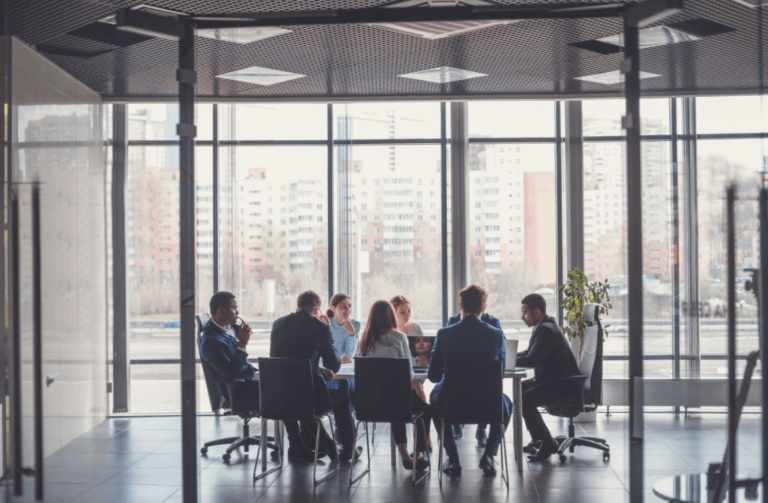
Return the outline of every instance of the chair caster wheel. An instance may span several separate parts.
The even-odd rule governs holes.
[[[202,455],[206,455],[208,451],[208,448],[206,447],[202,447],[200,451]]]
[[[563,454],[559,454],[559,459],[561,463],[565,463],[567,459],[567,456]]]
[[[225,461],[229,461],[231,459],[231,455],[230,453],[226,453],[222,455],[223,460]]]
[[[606,452],[603,455],[603,461],[609,461],[610,459],[610,453]]]

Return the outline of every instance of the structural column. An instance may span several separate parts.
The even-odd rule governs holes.
[[[682,98],[683,130],[683,144],[684,202],[685,240],[684,244],[685,252],[685,266],[684,270],[685,282],[684,301],[685,343],[682,358],[685,362],[685,377],[689,379],[700,379],[699,309],[698,223],[697,199],[698,195],[697,172],[697,139],[695,98]]]
[[[567,237],[566,264],[567,271],[577,268],[584,270],[584,197],[582,106],[581,101],[565,101],[565,201],[566,205],[565,218],[566,233]]]
[[[625,80],[626,113],[623,122],[626,133],[626,144],[627,160],[626,165],[628,248],[628,310],[629,346],[629,398],[630,406],[629,429],[629,462],[630,472],[629,481],[630,503],[642,503],[643,499],[643,348],[642,340],[643,328],[642,244],[642,191],[640,129],[639,27],[628,15],[624,21],[624,58],[621,67]]]
[[[113,413],[124,413],[130,411],[130,345],[128,291],[126,205],[127,168],[128,148],[128,131],[127,104],[113,104],[113,153],[111,199],[112,218],[113,278]]]
[[[555,167],[555,190],[556,236],[555,240],[556,246],[556,280],[557,302],[557,318],[559,327],[563,325],[563,312],[562,308],[563,300],[563,292],[559,289],[564,283],[563,222],[563,157],[561,119],[561,102],[557,101],[555,104],[555,158],[556,162]]]
[[[451,308],[449,304],[451,297],[451,286],[448,282],[448,256],[449,252],[448,239],[448,172],[447,161],[448,157],[447,146],[447,111],[445,102],[441,102],[441,199],[441,261],[442,281],[441,285],[442,299],[442,325],[447,326]]]
[[[196,259],[195,238],[195,138],[196,134],[195,119],[195,85],[196,81],[194,43],[194,27],[185,23],[184,36],[179,39],[179,68],[177,77],[179,82],[179,121],[178,130],[180,150],[180,165],[179,169],[180,191],[180,299],[181,335],[182,454],[183,496],[184,503],[197,503],[197,459],[195,347],[196,343],[195,326],[195,263]]]
[[[469,177],[467,171],[468,145],[468,115],[466,102],[451,102],[451,180],[452,256],[452,283],[449,297],[450,301],[449,312],[456,312],[458,308],[458,292],[468,284],[470,275],[470,263],[468,250],[469,238]]]

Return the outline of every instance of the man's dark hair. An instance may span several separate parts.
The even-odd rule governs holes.
[[[542,314],[546,315],[546,302],[544,298],[539,294],[533,293],[528,295],[522,299],[521,303],[528,306],[529,310],[533,311],[539,309]]]
[[[297,302],[297,307],[300,309],[313,310],[316,308],[321,306],[321,299],[319,295],[312,290],[301,293],[298,297]]]
[[[219,291],[213,295],[211,299],[209,304],[210,310],[210,315],[213,316],[217,315],[219,308],[225,308],[229,307],[231,300],[235,298],[235,295],[229,292],[225,291]]]
[[[463,312],[466,314],[475,314],[479,315],[482,311],[487,302],[487,295],[484,289],[477,285],[471,285],[466,287],[459,292],[459,299],[461,303]]]

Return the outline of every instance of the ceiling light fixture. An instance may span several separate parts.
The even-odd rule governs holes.
[[[160,16],[171,17],[185,16],[189,14],[151,6],[142,4],[133,7],[130,9]],[[99,20],[99,22],[115,25],[116,23],[116,13]]]
[[[463,34],[485,28],[494,26],[511,24],[518,21],[514,20],[492,20],[474,21],[468,20],[463,21],[417,22],[389,23],[379,23],[371,25],[413,36],[434,40]],[[499,4],[485,0],[403,0],[381,7],[385,8],[410,8],[417,7],[432,8],[464,6],[495,6]]]
[[[399,75],[399,77],[414,79],[433,83],[442,84],[464,80],[488,76],[489,75],[476,72],[444,66],[417,72]]]
[[[623,82],[621,71],[617,70],[599,74],[587,75],[589,76],[574,77],[579,80],[596,83],[606,85],[614,85]],[[641,80],[650,78],[661,77],[661,75],[643,71],[639,71],[640,76],[639,77]]]
[[[200,37],[235,43],[243,45],[281,35],[290,33],[293,31],[277,27],[243,27],[239,28],[222,28],[200,29],[196,30],[196,35]]]
[[[266,86],[272,85],[300,78],[306,77],[306,75],[299,74],[277,70],[255,66],[215,76],[217,78],[242,82]]]
[[[639,30],[639,47],[642,49],[691,41],[700,40],[702,37],[666,26],[655,26],[657,27],[644,28]],[[624,47],[623,34],[619,34],[597,39],[597,41],[613,45],[620,47]]]

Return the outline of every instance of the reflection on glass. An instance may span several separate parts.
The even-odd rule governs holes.
[[[727,97],[704,97],[696,99],[697,134],[701,134],[768,132],[768,102],[763,96],[731,96]]]
[[[230,291],[237,296],[240,314],[254,329],[248,353],[253,357],[269,355],[269,332],[273,321],[296,310],[296,297],[303,291],[313,290],[326,300],[328,283],[327,208],[327,151],[325,147],[227,147],[221,149],[220,157],[223,173],[233,173],[232,179],[222,178],[220,193],[220,219],[233,225],[220,227],[220,289]]]
[[[338,184],[337,200],[339,265],[337,291],[349,294],[353,300],[353,317],[362,322],[366,320],[370,306],[377,300],[387,300],[396,295],[403,295],[412,302],[413,320],[421,324],[425,331],[432,332],[440,327],[442,315],[441,230],[441,179],[440,146],[356,146],[337,148]]]
[[[334,137],[341,140],[368,139],[411,139],[415,138],[436,139],[440,138],[440,104],[436,102],[409,102],[405,103],[351,103],[334,105]]]
[[[555,306],[556,258],[555,212],[555,189],[554,182],[555,152],[554,145],[514,145],[475,143],[470,145],[468,181],[469,185],[469,236],[468,251],[471,263],[470,282],[481,285],[489,294],[487,312],[500,319],[507,334],[520,333],[521,350],[526,346],[530,330],[525,328],[521,321],[520,301],[526,295],[535,291],[543,295],[550,306]]]
[[[128,179],[126,188],[129,298],[129,315],[131,330],[130,359],[178,359],[180,354],[179,287],[180,242],[179,237],[179,170],[178,147],[145,147],[135,146],[128,149]],[[196,194],[197,310],[206,313],[208,300],[212,294],[212,268],[213,264],[211,223],[213,204],[211,194],[212,153],[210,147],[198,147],[196,151]],[[131,365],[131,412],[148,413],[178,413],[181,409],[178,387],[179,365]]]
[[[553,101],[476,101],[468,103],[469,115],[469,138],[554,137],[555,133],[554,117],[555,111]]]
[[[178,104],[168,103],[143,103],[139,104],[128,104],[127,109],[129,124],[128,141],[178,141],[177,128],[179,121],[179,111]],[[195,118],[197,129],[197,140],[212,140],[212,104],[197,104],[195,110]]]
[[[727,284],[726,267],[727,260],[725,188],[730,183],[737,183],[736,226],[736,288],[737,346],[738,354],[745,354],[758,348],[757,306],[755,297],[743,287],[750,275],[745,269],[759,267],[758,180],[758,171],[762,166],[761,141],[756,140],[698,140],[698,217],[700,306],[688,306],[698,310],[700,326],[701,354],[727,354],[726,299],[726,288]],[[704,360],[701,364],[701,377],[722,378],[726,372],[726,361]]]
[[[219,135],[221,140],[327,140],[327,104],[319,104],[244,103],[238,104],[219,104]]]

